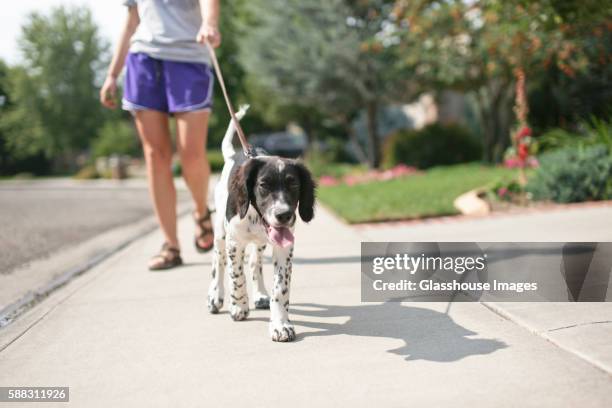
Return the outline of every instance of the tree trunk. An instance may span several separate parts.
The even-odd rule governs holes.
[[[378,130],[378,104],[374,101],[370,101],[367,106],[367,129],[369,144],[369,164],[371,168],[378,168],[380,165],[380,152]]]
[[[476,98],[480,125],[483,141],[482,143],[483,147],[483,161],[490,164],[493,160],[492,151],[494,129],[490,112],[487,108],[488,104],[488,98],[480,91],[476,91]]]
[[[511,143],[511,129],[514,118],[512,109],[513,103],[514,87],[505,85],[501,92],[500,98],[497,107],[498,126],[497,137],[494,147],[493,146],[494,157],[496,161],[502,161],[503,159],[504,153]]]
[[[483,159],[485,162],[492,163],[500,162],[503,158],[504,149],[508,146],[510,123],[509,111],[508,86],[504,83],[499,83],[498,86],[491,84],[477,92],[476,97],[478,106],[479,118],[483,136]]]
[[[345,123],[345,128],[352,144],[358,161],[363,164],[368,164],[369,162],[368,157],[359,143],[359,141],[352,127],[351,123]]]

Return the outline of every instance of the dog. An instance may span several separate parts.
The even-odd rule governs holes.
[[[269,155],[261,149],[257,149],[255,158],[247,158],[242,151],[235,151],[232,141],[235,131],[235,124],[231,120],[222,143],[224,165],[220,179],[215,189],[214,198],[217,214],[214,221],[214,244],[211,281],[208,293],[208,310],[214,314],[218,313],[224,303],[224,274],[226,269],[231,281],[230,299],[231,303],[229,310],[231,318],[235,321],[245,320],[249,314],[249,301],[247,292],[244,259],[247,246],[252,248],[248,264],[253,280],[255,309],[270,309],[269,333],[273,341],[286,342],[295,340],[295,330],[288,317],[294,238],[293,234],[296,220],[296,211],[304,222],[312,221],[314,214],[316,185],[310,172],[300,161]],[[272,254],[274,266],[274,281],[271,298],[267,293],[262,276],[262,254],[268,244],[272,244]],[[239,119],[243,117],[248,107],[244,107],[236,114]]]

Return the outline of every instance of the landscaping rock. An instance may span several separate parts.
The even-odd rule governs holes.
[[[472,190],[468,192],[461,195],[455,199],[453,203],[455,208],[463,214],[466,215],[486,215],[491,212],[491,208],[489,204],[479,196],[481,192],[478,190]]]

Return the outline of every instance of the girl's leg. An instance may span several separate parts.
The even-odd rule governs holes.
[[[135,112],[135,122],[143,147],[144,156],[146,161],[150,194],[152,198],[156,214],[167,243],[170,247],[178,249],[179,245],[177,237],[176,218],[176,194],[171,167],[172,153],[172,147],[167,114],[151,110],[143,110]]]
[[[208,128],[209,111],[195,111],[195,112],[176,113],[177,127],[177,147],[181,159],[183,176],[190,191],[195,205],[196,213],[196,218],[201,218],[207,215],[208,211],[207,203],[210,172],[210,167],[206,153],[206,144]],[[199,225],[197,228],[198,244],[203,247],[209,247],[213,239],[211,232],[202,236]]]
[[[207,210],[207,203],[208,185],[210,173],[210,168],[206,153],[206,144],[208,128],[209,111],[195,111],[197,112],[176,113],[177,125],[177,148],[181,159],[183,176],[192,195],[195,206],[196,212],[201,215],[205,215]]]

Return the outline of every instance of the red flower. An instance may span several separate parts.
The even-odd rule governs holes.
[[[521,142],[518,146],[518,154],[519,158],[523,161],[525,161],[529,154],[528,148],[526,144],[522,143]]]
[[[526,126],[522,128],[517,135],[517,138],[521,139],[525,137],[530,136],[532,131],[531,130],[529,127]]]

